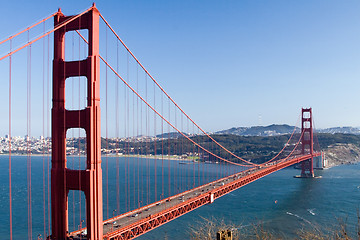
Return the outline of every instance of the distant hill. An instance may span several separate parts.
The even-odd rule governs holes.
[[[360,130],[359,128],[349,127],[334,127],[332,128],[322,129],[318,129],[317,132],[322,133],[329,133],[333,134],[337,133],[350,134],[360,135]]]
[[[242,127],[232,128],[216,132],[215,134],[227,134],[243,136],[275,136],[287,134],[291,134],[294,130],[294,126],[290,126],[285,124],[280,125],[272,124],[273,125],[265,126]],[[317,133],[327,133],[334,134],[338,133],[360,135],[360,129],[352,127],[333,127],[335,128],[317,129],[316,130]],[[299,132],[300,128],[296,128],[297,132]]]
[[[294,126],[290,126],[285,124],[280,125],[272,124],[274,125],[264,126],[243,127],[234,128],[236,127],[226,130],[224,130],[216,132],[216,134],[228,134],[244,136],[275,136],[287,134],[291,134],[294,130]],[[298,127],[297,130],[299,130]]]
[[[155,136],[158,138],[177,138],[182,136],[183,135],[178,132],[171,132],[169,133],[165,133],[157,135]],[[185,135],[188,136],[192,136],[192,135],[187,133],[181,132]]]

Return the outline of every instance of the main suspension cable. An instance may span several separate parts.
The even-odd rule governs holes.
[[[154,82],[163,92],[168,98],[170,101],[174,103],[175,107],[177,107],[194,125],[214,142],[224,150],[233,156],[244,162],[254,166],[258,166],[260,164],[256,164],[239,157],[231,152],[216,141],[208,134],[203,130],[191,119],[189,117],[170,97],[158,84],[155,80]],[[101,55],[99,55],[100,59],[122,80],[135,94],[159,116],[170,125],[183,136],[195,144],[198,145],[197,143],[196,143],[174,126],[162,116],[146,101],[128,84],[128,82],[123,79],[110,65]],[[220,157],[215,154],[210,153],[210,151],[206,150],[202,146],[198,146],[210,154],[220,159],[229,163],[232,163],[239,166],[250,166],[243,164],[239,164],[232,162]],[[88,43],[88,41],[82,36],[80,32],[76,30],[76,31],[85,42]],[[136,60],[139,64],[142,67],[149,77],[153,79],[149,74],[145,68]],[[128,54],[130,54],[134,57],[130,50],[129,50]]]
[[[274,160],[283,152],[290,142],[293,136],[296,131],[298,123],[299,123],[301,114],[300,113],[296,124],[295,125],[295,126],[291,135],[287,142],[281,150],[271,159],[261,164],[262,165],[264,165]]]
[[[29,30],[42,23],[46,21],[57,14],[59,12],[56,12],[47,17],[26,28],[23,30],[1,41],[0,40],[0,45],[8,41],[9,41],[23,33],[28,31]],[[11,50],[10,51],[11,53]]]
[[[109,28],[130,54],[133,58],[141,67],[145,72],[152,80],[158,87],[185,116],[205,135],[209,138],[216,144],[222,148],[224,150],[234,157],[242,161],[252,165],[258,165],[244,159],[236,155],[227,149],[214,139],[189,117],[178,105],[167,93],[152,76],[140,62],[125,44],[114,30],[110,25],[100,13],[100,17]]]
[[[65,26],[71,22],[75,20],[80,17],[94,8],[95,7],[91,7],[77,15],[75,15],[67,20],[56,26],[55,27],[44,34],[43,34],[31,41],[30,41],[14,50],[9,52],[9,53],[1,57],[0,56],[0,61],[12,55],[30,45],[36,42],[46,36]],[[61,14],[61,12],[59,11],[54,15],[59,14]]]
[[[117,38],[126,49],[127,51],[145,72],[153,81],[158,87],[179,110],[202,132],[221,148],[234,157],[249,164],[257,166],[259,165],[263,165],[267,163],[272,161],[282,153],[288,144],[291,140],[293,136],[296,131],[296,124],[292,133],[290,137],[287,142],[277,155],[271,159],[261,164],[256,164],[246,160],[236,155],[227,149],[219,143],[212,137],[207,133],[188,116],[175,102],[165,91],[158,83],[150,74],[135,56],[125,44],[110,25],[100,13],[101,18],[110,29]],[[196,145],[194,141],[189,138],[178,129],[168,122],[170,121],[166,121],[164,117],[155,110],[155,108],[151,107],[149,103],[143,100],[140,96],[130,85],[126,83],[127,86],[150,107],[152,108],[152,110],[175,129],[182,135],[192,142]],[[125,83],[125,81],[121,78],[119,74],[117,74],[109,64],[100,56],[100,57],[108,67],[110,67],[115,74]],[[210,154],[217,157],[226,162],[231,163],[235,163],[227,160],[226,161],[220,157],[215,154]],[[82,37],[85,42],[87,42],[85,38],[77,31],[78,34]],[[211,151],[205,151],[209,153]],[[247,164],[242,166],[248,166]]]
[[[138,99],[139,98],[153,111],[168,124],[174,129],[180,133],[181,135],[200,148],[209,154],[210,154],[215,157],[229,163],[239,166],[250,166],[233,162],[225,159],[211,152],[202,146],[200,145],[190,138],[167,120],[153,107],[134,90],[110,65],[106,61],[102,56],[99,56],[102,61],[114,72],[114,74],[118,76],[123,82],[133,93],[137,95]],[[260,164],[256,164],[246,161],[252,165],[258,166]]]

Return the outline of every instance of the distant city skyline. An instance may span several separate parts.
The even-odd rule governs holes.
[[[295,125],[302,107],[312,107],[317,128],[324,128],[348,126],[360,127],[360,98],[358,92],[360,88],[360,32],[360,1],[264,1],[170,1],[96,1],[96,6],[107,19],[142,63],[169,94],[205,131],[212,132],[236,127],[277,124]],[[65,15],[76,14],[92,5],[92,1],[43,1],[35,0],[22,2],[10,1],[3,2],[0,11],[0,20],[3,24],[0,33],[1,40],[56,11],[59,6]],[[42,126],[33,128],[31,135],[41,136]],[[26,135],[26,130],[13,129],[13,135]],[[7,75],[1,79],[2,85],[7,87]],[[6,117],[0,122],[2,130],[6,125]],[[8,70],[6,65],[0,65],[0,71]],[[36,111],[33,122],[37,122],[39,115]],[[0,56],[9,50],[0,48]],[[14,101],[13,108],[20,107],[20,103]],[[24,88],[15,84],[13,87]],[[8,109],[2,109],[6,114]],[[17,121],[15,114],[13,121]]]

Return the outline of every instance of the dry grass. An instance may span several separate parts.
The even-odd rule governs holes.
[[[298,239],[301,240],[352,240],[351,236],[350,238],[350,233],[347,226],[346,219],[345,221],[342,219],[338,219],[338,225],[330,229],[328,229],[324,231],[319,230],[319,228],[316,228],[304,230],[303,229],[298,231]],[[358,230],[359,226],[357,226]],[[360,239],[359,237],[356,239]]]
[[[190,235],[192,240],[211,240],[216,239],[216,234],[218,231],[230,229],[233,233],[233,240],[235,240],[240,239],[239,232],[239,226],[236,226],[232,224],[228,224],[223,220],[218,220],[214,218],[209,219],[201,217],[202,220],[198,222],[194,225],[190,226]]]
[[[224,230],[231,230],[233,235],[233,240],[247,239],[252,240],[276,240],[282,238],[275,237],[275,235],[270,232],[265,230],[261,225],[251,225],[250,230],[246,230],[240,225],[236,225],[227,223],[223,220],[219,220],[215,218],[208,219],[201,217],[202,220],[198,222],[194,225],[190,226],[190,235],[192,240],[212,240],[216,239],[216,232]]]
[[[240,225],[236,225],[214,218],[209,219],[201,217],[201,220],[190,226],[189,231],[192,240],[216,240],[216,232],[223,230],[231,230],[233,234],[233,240],[247,239],[250,240],[277,240],[288,239],[287,237],[283,237],[279,232],[275,234],[264,228],[262,223],[245,228]],[[338,219],[338,225],[330,229],[326,229],[313,225],[312,229],[304,228],[298,230],[294,239],[299,240],[360,240],[360,214],[358,209],[357,214],[357,222],[356,227],[355,232],[348,229],[347,222],[346,220]],[[352,238],[350,233],[355,234],[355,238]]]

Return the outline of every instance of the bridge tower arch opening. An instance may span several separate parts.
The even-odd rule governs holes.
[[[103,239],[102,182],[101,155],[100,110],[100,91],[99,32],[99,12],[94,5],[91,9],[82,15],[68,16],[64,16],[59,9],[54,18],[54,27],[65,24],[54,32],[53,88],[52,127],[52,158],[51,181],[51,194],[52,232],[51,239],[66,239],[69,237],[68,226],[68,195],[70,190],[80,191],[84,192],[86,200],[86,217],[87,239]],[[84,170],[76,170],[67,168],[66,151],[66,131],[73,128],[81,128],[85,130],[86,136],[86,166]],[[72,109],[68,111],[65,107],[65,82],[68,78],[81,76],[86,77],[87,85],[87,103],[85,108],[76,110]],[[88,29],[88,55],[86,59],[75,61],[65,61],[65,32]]]
[[[302,136],[301,140],[302,146],[302,155],[309,154],[313,155],[313,129],[312,112],[312,108],[302,108],[301,127]],[[301,163],[301,177],[308,178],[314,177],[313,164],[313,157],[311,157],[311,158]]]

